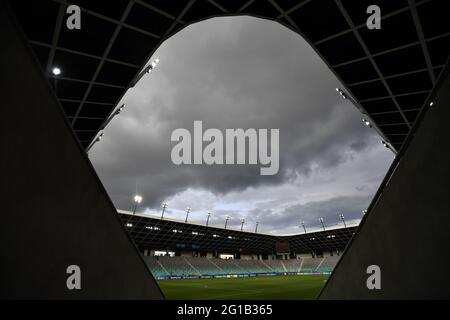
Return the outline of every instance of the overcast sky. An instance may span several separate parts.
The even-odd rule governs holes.
[[[393,159],[393,154],[380,143],[381,139],[374,130],[364,126],[360,112],[336,93],[339,82],[309,45],[298,35],[277,23],[249,17],[212,18],[189,26],[165,42],[156,52],[152,59],[157,57],[161,60],[154,72],[143,77],[137,86],[127,92],[123,100],[128,107],[106,127],[104,139],[92,148],[89,155],[110,196],[118,209],[133,210],[132,198],[136,192],[143,196],[143,202],[137,211],[160,215],[162,202],[168,202],[167,217],[184,220],[186,206],[192,207],[189,220],[204,223],[208,210],[212,211],[211,224],[223,225],[226,216],[231,215],[229,225],[238,227],[242,218],[246,220],[245,229],[254,231],[255,221],[260,221],[259,230],[264,232],[283,233],[299,232],[300,221],[305,221],[306,228],[318,228],[320,216],[329,227],[338,223],[338,213],[343,213],[348,221],[361,219],[361,210],[367,207]],[[280,171],[275,176],[260,176],[259,165],[174,165],[170,159],[171,149],[175,144],[170,140],[173,129],[185,128],[192,132],[194,120],[202,120],[204,129],[249,128],[278,128],[280,132]]]

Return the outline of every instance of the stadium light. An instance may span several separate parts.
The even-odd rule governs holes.
[[[101,132],[99,136],[92,141],[90,145],[86,148],[86,152],[88,153],[95,143],[96,143],[102,140],[103,136],[104,136],[104,132]]]
[[[157,57],[150,65],[148,69],[147,68],[147,73],[149,73],[156,67],[159,62],[159,60]]]
[[[126,104],[122,104],[121,106],[114,111],[104,123],[101,128],[102,129],[104,129],[111,121],[115,116],[120,114],[126,106]]]
[[[307,233],[305,225],[305,222],[303,221],[302,220],[301,224],[304,230],[305,235]]]
[[[100,128],[100,130],[106,129],[105,128],[115,116],[120,114],[126,106],[126,104],[122,104],[119,108],[112,113],[105,121]],[[97,141],[98,143],[102,138],[104,134],[103,132],[86,148],[86,152],[90,152],[89,151]]]
[[[243,217],[241,223],[241,227],[240,231],[243,231],[243,227],[245,222],[245,220]]]
[[[228,221],[230,218],[230,216],[227,216],[225,222],[224,230],[225,228],[226,230]]]
[[[431,107],[435,104],[434,103],[433,101],[429,103],[430,108]]]
[[[396,151],[390,146],[392,145],[389,145],[386,141],[382,140],[381,142],[383,145],[385,147],[391,151],[395,154],[396,154]]]
[[[134,203],[133,215],[135,214],[138,204],[140,204],[141,203],[143,199],[142,196],[138,195],[135,195],[134,197],[134,201],[135,205]]]
[[[257,220],[255,227],[255,233],[257,233],[259,223]]]
[[[209,220],[211,215],[211,213],[212,212],[208,211],[206,223],[206,226],[210,225],[209,224]]]
[[[365,208],[363,211],[362,209],[362,213],[364,216],[367,212],[367,210]]]
[[[336,91],[341,95],[344,100],[348,99],[348,95],[341,89],[340,88],[336,88]]]
[[[345,228],[347,227],[346,224],[345,219],[343,214],[339,214],[339,216],[343,223]]]
[[[324,231],[326,231],[324,224],[324,219],[323,218],[319,218],[319,220],[321,223]]]
[[[145,74],[148,74],[152,72],[158,64],[160,60],[157,58],[141,71],[132,82],[130,85],[130,87],[134,87],[140,80]]]
[[[370,128],[372,127],[371,123],[366,119],[364,117],[362,120],[364,124]]]
[[[53,75],[57,76],[61,74],[61,69],[57,67],[54,67],[52,70]]]
[[[97,138],[96,141],[97,142],[101,141],[102,137],[103,139],[104,133],[103,131]]]
[[[186,213],[185,223],[187,223],[189,214],[191,210],[191,209],[192,208],[188,207],[187,206]]]
[[[122,104],[115,112],[114,115],[117,115],[121,113],[126,106],[126,104]]]
[[[164,216],[165,210],[168,206],[169,205],[165,202],[163,203],[162,204],[162,209],[161,220],[162,220]]]

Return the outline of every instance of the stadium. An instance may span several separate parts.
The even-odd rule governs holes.
[[[274,299],[316,298],[327,277],[333,270],[348,242],[356,231],[357,226],[353,225],[337,227],[326,230],[312,230],[301,234],[285,235],[274,235],[243,231],[196,224],[170,219],[124,211],[119,211],[122,222],[141,253],[153,276],[158,280],[201,279],[214,279],[214,280],[175,282],[169,283],[162,281],[160,285],[165,293],[179,299],[189,299],[212,298],[210,291],[216,292],[217,298]],[[289,294],[283,287],[281,296],[279,291],[272,292],[271,286],[277,288],[286,284],[279,283],[285,281],[274,276],[305,276],[303,279],[291,277],[286,281],[294,282],[295,291]],[[313,281],[315,291],[310,292],[311,288],[304,286],[303,281]],[[254,281],[259,282],[256,286],[261,294],[255,294]],[[225,281],[231,278],[238,278],[242,281]],[[276,277],[270,280],[258,277],[264,277]],[[222,279],[223,287],[216,279]],[[249,281],[245,278],[256,278]],[[196,287],[200,292],[193,291]],[[264,284],[264,280],[271,283]]]
[[[29,2],[0,0],[0,90],[2,98],[0,176],[2,195],[0,298],[7,299],[310,299],[449,299],[450,283],[445,275],[450,259],[446,244],[450,242],[450,216],[447,204],[450,187],[450,153],[447,146],[450,138],[450,79],[449,75],[450,31],[444,1],[434,0],[369,1],[319,0],[188,0],[172,1],[148,0],[94,1],[41,0]],[[364,123],[376,132],[383,145],[394,153],[395,157],[358,225],[341,223],[337,226],[301,230],[293,234],[275,234],[210,223],[201,224],[160,216],[154,213],[118,210],[88,156],[89,149],[103,137],[103,131],[122,110],[121,98],[155,67],[150,62],[155,51],[167,40],[194,23],[214,17],[248,16],[278,23],[305,40],[341,84],[337,91],[342,98],[354,104]],[[367,7],[374,4],[381,8],[382,29],[372,30],[367,27]],[[76,5],[82,18],[81,28],[73,31],[68,20],[70,5]],[[430,280],[430,272],[445,274],[435,282]]]

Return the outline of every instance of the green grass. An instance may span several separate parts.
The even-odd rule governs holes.
[[[324,285],[328,276],[324,275],[300,275],[298,276],[273,276],[267,277],[233,278],[197,279],[171,280],[160,280],[158,283],[167,299],[178,300],[231,300],[250,299],[273,300],[281,299],[292,300],[315,299]]]

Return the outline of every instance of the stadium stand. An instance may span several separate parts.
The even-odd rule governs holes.
[[[271,271],[272,272],[286,272],[286,270],[280,260],[265,260],[261,262],[268,267]]]
[[[287,270],[286,270],[281,262],[281,260],[263,260],[265,261],[261,261],[272,271],[270,272],[279,272],[277,273],[287,272]]]
[[[289,272],[299,272],[300,269],[302,264],[302,260],[300,259],[293,259],[289,260],[281,261],[288,273]]]
[[[196,270],[190,265],[187,262],[183,257],[172,257],[164,256],[162,257],[157,257],[158,261],[165,270],[167,270],[168,274],[174,276],[180,276],[199,275],[198,271]],[[153,273],[153,269],[150,269],[152,272]]]
[[[218,267],[224,271],[224,274],[237,274],[244,273],[240,267],[231,259],[226,260],[224,259],[213,259],[213,261]]]
[[[211,275],[224,274],[224,271],[221,269],[209,259],[205,258],[183,258],[202,275]]]
[[[258,273],[266,273],[271,271],[263,264],[258,260],[234,260],[233,262],[239,267],[240,267],[242,271],[240,272],[249,274]]]
[[[338,256],[329,256],[322,258],[303,258],[287,260],[253,260],[235,259],[201,258],[185,257],[181,256],[175,257],[157,257],[143,256],[150,270],[155,277],[178,276],[205,276],[228,275],[255,274],[282,273],[316,273],[314,272],[324,273],[331,272],[335,266],[339,258]]]
[[[330,272],[333,270],[337,263],[339,259],[339,256],[327,256],[319,266],[317,267],[316,272]]]
[[[302,258],[303,262],[301,270],[301,272],[306,273],[315,272],[319,265],[322,261],[325,258]]]
[[[144,260],[154,276],[165,276],[169,275],[168,271],[164,269],[164,268],[160,263],[158,260],[158,257],[152,257],[144,256]]]

